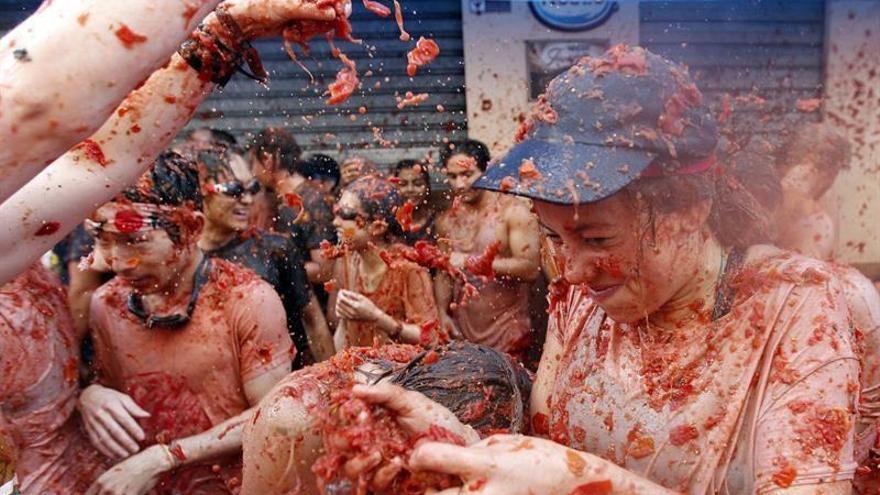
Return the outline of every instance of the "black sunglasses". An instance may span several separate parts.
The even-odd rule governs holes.
[[[236,199],[247,193],[254,195],[258,194],[261,190],[262,187],[260,183],[257,179],[254,179],[246,186],[239,181],[232,181],[224,183],[217,183],[212,186],[213,191],[217,192]]]
[[[334,214],[342,220],[348,221],[352,221],[356,220],[362,216],[355,210],[345,209],[337,209]]]

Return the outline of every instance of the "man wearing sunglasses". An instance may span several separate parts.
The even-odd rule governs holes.
[[[224,260],[205,257],[196,244],[203,229],[202,198],[196,165],[175,153],[163,153],[140,182],[100,208],[86,224],[96,238],[96,246],[117,276],[94,293],[89,315],[96,351],[97,382],[83,390],[78,404],[89,439],[105,456],[122,461],[96,480],[97,493],[143,493],[158,482],[159,493],[233,493],[230,484],[240,477],[240,429],[253,407],[288,371],[295,352],[287,330],[282,302],[273,288],[251,271]]]
[[[298,352],[293,364],[294,370],[333,355],[332,339],[321,307],[309,287],[304,266],[305,254],[296,239],[269,233],[249,227],[256,196],[261,191],[261,184],[254,176],[243,154],[234,148],[216,147],[198,149],[192,156],[199,168],[204,201],[203,211],[206,224],[199,241],[199,246],[207,256],[221,258],[249,268],[274,287],[284,303],[289,332]]]

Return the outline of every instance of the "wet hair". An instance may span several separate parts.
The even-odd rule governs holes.
[[[525,430],[529,400],[532,383],[527,371],[504,354],[487,346],[461,342],[454,342],[434,350],[439,357],[435,362],[426,363],[425,356],[431,352],[421,354],[403,368],[391,373],[390,381],[409,390],[417,391],[450,409],[462,422],[471,426],[483,436],[500,431],[519,433]]]
[[[236,155],[243,156],[243,151],[236,147],[213,146],[191,148],[186,150],[186,156],[193,160],[197,165],[200,175],[202,181],[211,180],[216,182],[222,180],[223,176],[233,177],[234,174],[230,166],[230,160],[232,155]]]
[[[741,183],[737,175],[747,177],[752,166],[743,164],[738,173],[732,173],[729,165],[720,165],[714,169],[698,174],[638,179],[624,188],[622,192],[647,205],[649,217],[648,230],[653,234],[655,216],[657,212],[667,214],[693,207],[703,201],[711,201],[712,205],[708,219],[709,227],[722,246],[743,249],[753,245],[768,241],[771,237],[771,221],[770,212],[755,196],[752,191]]]
[[[474,140],[468,140],[458,143],[450,143],[442,147],[440,151],[440,163],[445,167],[452,156],[459,154],[463,154],[472,158],[476,161],[476,165],[481,171],[485,171],[491,159],[491,156],[488,148],[484,143]]]
[[[150,168],[140,179],[136,185],[125,189],[121,195],[126,199],[133,202],[154,204],[161,206],[186,206],[198,210],[202,205],[202,199],[197,166],[193,161],[173,151],[166,151],[159,155]]]
[[[253,152],[259,157],[264,154],[268,154],[276,157],[279,163],[279,167],[283,169],[289,170],[296,165],[302,154],[302,150],[293,135],[285,129],[269,127],[259,132],[251,141],[247,149]]]
[[[428,192],[431,192],[431,180],[427,165],[421,161],[410,159],[405,159],[397,162],[393,168],[393,172],[396,176],[399,171],[413,168],[419,165],[420,169],[420,173],[427,186]]]
[[[397,210],[403,203],[396,187],[388,180],[375,174],[371,174],[357,179],[346,186],[342,192],[350,192],[358,197],[362,208],[367,217],[367,222],[381,221],[386,223],[388,227],[388,234],[395,236],[402,234],[402,229],[398,223],[395,214]]]
[[[194,161],[173,151],[166,151],[159,155],[147,172],[141,176],[136,185],[126,188],[120,195],[120,199],[134,202],[152,204],[160,206],[182,207],[195,211],[201,211],[203,201],[200,186],[198,169]],[[164,227],[173,242],[178,243],[183,239],[181,228],[184,227],[169,219]]]
[[[820,196],[830,187],[840,170],[849,168],[851,156],[851,147],[849,142],[841,133],[826,122],[811,122],[799,126],[792,134],[785,146],[776,165],[779,172],[779,177],[783,177],[793,166],[806,161],[812,162],[821,173],[826,182],[821,189]]]
[[[209,132],[211,137],[210,139],[212,144],[217,144],[225,146],[237,146],[237,139],[232,133],[223,130],[206,127],[200,127],[198,128],[188,130],[185,134],[186,139],[192,139],[193,135],[198,132],[203,131]]]
[[[339,183],[341,176],[339,165],[336,160],[329,156],[324,154],[313,154],[307,159],[299,163],[298,172],[303,176],[309,179],[322,180],[328,180],[334,182],[334,187]]]

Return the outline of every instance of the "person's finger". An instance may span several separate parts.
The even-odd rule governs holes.
[[[109,449],[105,446],[101,437],[97,432],[96,428],[94,427],[91,419],[85,416],[83,418],[83,424],[91,444],[103,455],[108,458],[116,458],[117,456]]]
[[[374,451],[369,454],[363,454],[355,457],[346,462],[343,467],[343,471],[348,479],[353,479],[358,478],[361,474],[378,466],[382,461],[382,455],[379,451]]]
[[[409,465],[415,471],[430,471],[459,476],[465,478],[471,478],[479,476],[486,476],[491,467],[491,462],[483,449],[471,447],[461,447],[453,444],[434,442],[424,442],[417,447],[411,455]]]
[[[145,410],[140,407],[130,396],[126,394],[122,394],[121,400],[122,404],[129,413],[133,416],[139,418],[147,418],[151,416],[151,414]]]
[[[393,457],[388,463],[377,470],[370,484],[373,491],[380,493],[387,491],[388,488],[394,479],[404,468],[404,461],[399,457]]]
[[[103,411],[98,413],[97,418],[104,430],[103,439],[109,443],[107,445],[115,450],[120,451],[120,457],[126,457],[138,451],[138,445],[134,438],[119,425],[114,417],[109,412]],[[112,440],[112,444],[108,441]]]
[[[393,410],[402,415],[410,414],[414,406],[412,393],[401,387],[387,382],[368,386],[359,384],[354,386],[352,390],[354,396],[375,404],[380,405]]]
[[[128,456],[127,450],[115,440],[101,421],[97,419],[93,425],[96,436],[95,441],[96,446],[101,446],[107,453],[109,458],[114,459],[122,459]]]
[[[136,420],[132,417],[131,413],[124,404],[114,407],[110,407],[109,410],[110,414],[114,417],[118,425],[125,429],[131,438],[136,442],[143,440],[145,435],[143,430]]]

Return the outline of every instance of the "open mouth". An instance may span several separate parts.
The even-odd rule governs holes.
[[[615,284],[611,285],[607,285],[600,287],[588,287],[588,291],[591,298],[597,301],[601,301],[606,300],[612,296],[621,286],[623,284]]]

